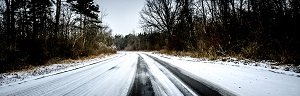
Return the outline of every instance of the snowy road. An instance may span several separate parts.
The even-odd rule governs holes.
[[[54,95],[58,96],[65,95],[72,96],[77,95],[81,96],[84,95],[98,95],[105,96],[103,95],[109,96],[107,95],[114,96],[127,95],[130,86],[135,74],[137,60],[131,59],[132,58],[137,58],[137,54],[127,54],[123,53],[111,59],[106,60],[95,63],[88,66],[84,66],[80,68],[77,68],[65,71],[40,78],[33,79],[22,83],[9,86],[1,86],[0,91],[1,96],[4,95],[18,95],[22,96],[26,95],[33,96],[49,95],[53,96]]]
[[[6,85],[0,86],[0,96],[16,96],[14,95],[23,96],[59,96],[63,95],[72,96],[89,96],[93,95],[100,96],[195,96],[199,95],[210,96],[216,96],[225,95],[227,96],[242,95],[254,96],[259,95],[273,95],[281,96],[283,95],[296,96],[300,94],[299,89],[300,77],[281,74],[271,71],[257,68],[239,67],[221,64],[197,62],[181,59],[177,59],[170,57],[166,57],[161,55],[153,54],[149,52],[118,52],[118,54],[109,58],[99,59],[98,61],[80,66],[74,67],[40,76],[19,81]],[[251,82],[250,86],[247,82]],[[273,79],[271,81],[267,79]]]
[[[199,90],[194,91],[189,87],[188,83],[184,82],[179,78],[175,75],[181,75],[183,74],[174,74],[165,67],[150,57],[142,53],[132,52],[122,52],[112,58],[105,60],[79,67],[43,76],[37,78],[31,79],[26,80],[12,84],[0,87],[0,92],[1,96],[10,95],[18,95],[22,96],[26,95],[33,96],[38,96],[45,95],[43,96],[56,95],[66,95],[71,96],[78,95],[83,96],[81,95],[115,96],[124,96],[128,95],[135,96],[154,96],[152,95],[161,96],[190,96],[199,95]],[[208,94],[221,95],[218,93],[210,93]]]

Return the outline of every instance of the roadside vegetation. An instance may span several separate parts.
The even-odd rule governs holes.
[[[125,35],[127,36],[116,35],[115,40],[118,50],[161,50],[162,53],[187,55],[195,57],[206,57],[210,58],[225,57],[229,56],[233,57],[244,58],[259,60],[273,60],[282,64],[291,64],[300,65],[300,40],[299,36],[300,14],[300,0],[146,0],[145,6],[141,12],[141,26],[143,29],[143,33]]]
[[[94,0],[65,0],[67,1],[56,0],[1,0],[0,4],[0,73],[11,71],[19,70],[42,65],[52,62],[58,62],[55,60],[76,59],[87,57],[94,55],[114,53],[117,51],[112,47],[113,41],[110,28],[106,25],[102,24],[102,19],[103,17],[98,5],[94,4]]]

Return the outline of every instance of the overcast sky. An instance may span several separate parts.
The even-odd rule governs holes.
[[[145,0],[95,0],[96,3],[99,4],[102,10],[103,11],[104,11],[106,15],[103,20],[104,24],[108,24],[109,26],[113,31],[113,35],[118,34],[126,35],[133,32],[131,31],[135,30],[136,33],[140,32],[139,21],[140,17],[139,13],[142,9],[144,5]]]

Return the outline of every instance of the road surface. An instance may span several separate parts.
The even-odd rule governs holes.
[[[203,96],[235,95],[223,90],[218,90],[218,88],[207,87],[207,85],[202,82],[191,77],[182,70],[178,69],[163,61],[157,58],[146,53],[138,52],[122,52],[112,58],[100,61],[80,67],[60,72],[53,74],[45,75],[41,77],[33,79],[24,80],[18,83],[0,87],[0,95],[3,96],[10,95],[8,96],[13,96],[17,95],[22,96],[60,96],[64,95],[71,96],[80,96],[84,95],[89,96],[95,95],[100,96],[192,96],[205,95]]]

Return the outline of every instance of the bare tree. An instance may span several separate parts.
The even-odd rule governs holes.
[[[141,19],[142,27],[150,29],[158,30],[157,31],[165,33],[168,39],[167,40],[168,44],[170,44],[169,47],[171,47],[173,42],[171,41],[172,37],[174,34],[174,28],[177,21],[176,21],[178,10],[175,0],[146,0],[146,4],[144,8],[141,12]]]

